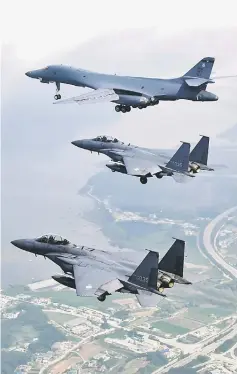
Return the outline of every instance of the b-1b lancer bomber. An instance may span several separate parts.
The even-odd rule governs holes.
[[[159,263],[159,253],[150,250],[139,265],[134,262],[135,252],[110,252],[73,244],[60,236],[51,234],[37,238],[29,239],[20,239],[10,242],[15,246],[25,251],[48,258],[58,265],[66,275],[56,275],[51,278],[68,287],[75,289],[78,296],[97,296],[99,301],[104,301],[107,296],[115,292],[134,294],[141,306],[156,306],[159,300],[159,296],[167,296],[162,293],[165,288],[172,288],[175,283],[184,284],[188,285],[192,283],[183,278],[185,241],[177,239]]]
[[[194,148],[190,154],[190,143],[183,143],[177,151],[171,158],[162,151],[139,147],[131,144],[125,144],[117,139],[106,136],[97,136],[96,138],[79,140],[73,141],[72,144],[80,148],[104,154],[113,161],[105,165],[114,172],[118,172],[134,176],[139,177],[142,184],[146,184],[149,177],[155,176],[160,179],[165,176],[172,176],[176,182],[182,183],[186,181],[188,177],[193,177],[201,170],[205,170],[212,171],[213,169],[207,166],[209,143],[209,137],[203,136]]]
[[[121,112],[125,113],[131,111],[131,107],[142,109],[147,107],[156,105],[161,101],[175,101],[181,99],[195,101],[218,101],[218,96],[206,90],[208,83],[215,83],[211,77],[211,72],[214,64],[215,58],[211,57],[204,57],[193,67],[182,76],[175,78],[167,79],[125,76],[98,73],[63,65],[50,65],[41,69],[29,71],[25,74],[30,78],[39,79],[41,83],[56,83],[56,93],[54,97],[57,104],[64,103],[75,103],[79,104],[105,102],[112,102],[117,104],[115,107],[116,112]],[[82,95],[62,100],[59,92],[61,83],[82,87],[87,87],[94,90]]]

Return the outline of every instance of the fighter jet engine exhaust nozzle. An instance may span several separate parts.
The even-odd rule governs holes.
[[[168,276],[167,275],[163,275],[159,278],[159,282],[160,281],[162,286],[166,287],[171,288],[174,286],[174,280]]]
[[[191,163],[189,170],[189,172],[192,172],[194,174],[199,173],[201,169],[200,170],[200,165],[195,163]]]
[[[157,290],[161,293],[165,292],[164,291],[164,287],[162,287],[162,283],[159,279],[157,282]]]

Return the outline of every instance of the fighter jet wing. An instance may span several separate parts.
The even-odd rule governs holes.
[[[127,172],[127,174],[137,176],[145,176],[149,174],[154,174],[162,170],[161,169],[161,168],[153,162],[152,162],[148,160],[136,157],[132,157],[124,156],[123,158],[123,162],[126,168]]]
[[[103,102],[110,102],[114,100],[118,100],[120,96],[116,94],[114,90],[110,89],[97,89],[88,93],[62,100],[58,100],[52,104],[61,104],[76,103],[79,105],[85,104],[89,104]]]
[[[85,266],[73,265],[74,279],[75,277],[76,292],[78,296],[93,296],[97,295],[98,296],[106,292],[111,293],[123,287],[123,284],[116,278],[116,274],[108,269],[95,268],[91,266]]]
[[[142,307],[156,307],[158,303],[162,300],[164,299],[160,297],[160,296],[148,291],[144,290],[138,290],[138,294],[136,296],[139,303]]]

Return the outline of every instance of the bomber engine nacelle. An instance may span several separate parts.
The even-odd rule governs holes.
[[[161,171],[161,172],[156,173],[155,176],[159,179],[163,178],[163,176],[167,176],[167,173]]]
[[[200,172],[201,169],[199,164],[198,164],[194,162],[192,162],[189,166],[189,172],[191,172],[195,174]]]
[[[145,97],[138,95],[137,96],[132,94],[119,94],[119,98],[120,102],[124,105],[128,105],[133,107],[137,107],[140,105],[144,106],[147,105],[149,100]]]
[[[144,108],[148,106],[153,106],[158,104],[159,103],[159,99],[155,97],[149,97],[141,95],[129,94],[123,94],[119,93],[119,99],[122,104],[125,105],[131,106],[135,108],[137,107],[140,108]]]

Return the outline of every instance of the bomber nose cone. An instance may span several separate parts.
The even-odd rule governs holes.
[[[18,248],[23,249],[25,248],[25,243],[24,239],[17,239],[19,240],[15,240],[11,241],[11,245],[12,244]]]

